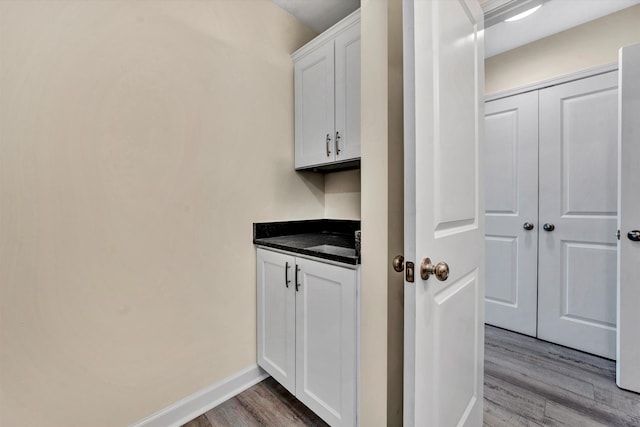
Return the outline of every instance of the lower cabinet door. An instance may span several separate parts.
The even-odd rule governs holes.
[[[295,300],[296,296],[295,287],[295,257],[261,249],[257,249],[257,324],[258,364],[291,393],[295,395]]]
[[[354,426],[356,422],[357,305],[356,292],[357,274],[355,270],[300,258],[295,258],[299,271],[296,301],[296,397],[332,426]]]

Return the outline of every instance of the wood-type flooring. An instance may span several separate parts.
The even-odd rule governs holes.
[[[547,426],[594,427],[598,426],[617,427],[640,427],[640,395],[619,389],[615,383],[615,362],[487,325],[485,345],[484,427]],[[324,422],[272,379],[268,378],[185,425],[185,427],[250,427],[327,426]]]

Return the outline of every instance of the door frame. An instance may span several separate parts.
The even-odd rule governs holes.
[[[618,70],[618,62],[614,62],[604,65],[598,66],[548,79],[538,82],[526,85],[503,91],[493,93],[485,96],[484,100],[485,102],[492,101],[528,92],[542,89],[598,75]]]

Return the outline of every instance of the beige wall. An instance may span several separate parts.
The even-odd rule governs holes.
[[[537,82],[601,65],[617,62],[619,47],[640,42],[640,4],[612,14],[490,58],[485,61],[485,93],[490,94]]]
[[[402,57],[402,0],[363,0],[361,4],[362,22],[362,69],[367,71],[362,75],[362,148],[361,188],[363,247],[361,307],[361,426],[402,425],[402,325],[403,311],[402,276],[392,271],[390,262],[394,255],[403,252],[403,206]]]
[[[255,296],[255,254],[252,242],[252,222],[324,216],[323,176],[293,172],[293,91],[290,53],[314,35],[268,0],[179,1],[4,1],[0,3],[0,426],[123,426],[256,363]]]
[[[389,120],[387,153],[388,157],[388,230],[387,267],[388,307],[387,392],[387,426],[402,426],[403,408],[403,368],[404,346],[404,285],[403,274],[396,273],[391,267],[391,259],[396,255],[404,253],[404,132],[403,97],[403,45],[402,22],[402,0],[389,0],[388,66],[389,70],[388,81],[388,114]]]
[[[360,388],[360,425],[373,427],[386,425],[387,413],[387,324],[387,248],[388,242],[387,223],[388,189],[387,142],[388,120],[387,104],[388,94],[388,59],[387,44],[388,22],[388,0],[361,0],[361,52],[362,68],[367,73],[362,73],[361,92],[362,106],[361,111],[362,165],[361,169],[362,185],[362,233],[364,237],[362,242],[361,333],[360,368],[361,375]]]
[[[327,173],[324,178],[325,204],[325,217],[328,218],[361,220],[361,173],[359,169],[357,170]]]

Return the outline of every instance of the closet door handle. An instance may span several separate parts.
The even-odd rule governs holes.
[[[554,230],[555,228],[554,224],[549,223],[545,223],[543,226],[543,229],[548,232],[550,232]]]
[[[534,225],[532,223],[526,222],[523,224],[523,228],[528,231],[532,230],[534,229]]]
[[[330,146],[331,138],[329,132],[326,136],[326,153],[327,157],[330,157],[331,152],[330,150]]]

